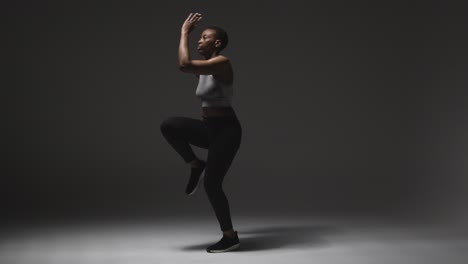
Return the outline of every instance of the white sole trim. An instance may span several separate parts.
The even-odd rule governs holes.
[[[197,184],[192,192],[188,194],[190,196],[194,194],[198,188],[198,187],[200,184],[203,178],[204,178],[205,170],[206,167],[205,167],[202,172],[199,179]]]
[[[237,244],[236,244],[228,248],[221,250],[211,250],[208,252],[213,253],[220,253],[234,250],[240,247],[240,243],[239,243]]]

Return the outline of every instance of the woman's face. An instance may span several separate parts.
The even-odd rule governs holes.
[[[215,40],[215,35],[216,31],[211,29],[205,29],[201,34],[201,36],[198,42],[198,44],[197,51],[201,54],[209,54],[213,52],[216,48],[216,44],[220,41]]]

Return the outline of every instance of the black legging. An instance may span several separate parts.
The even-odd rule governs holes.
[[[178,116],[165,119],[160,126],[162,133],[171,146],[177,151],[186,163],[187,163],[197,158],[189,144],[191,144],[208,150],[204,179],[204,187],[210,202],[214,210],[220,226],[221,230],[224,231],[232,229],[232,223],[228,201],[222,188],[222,182],[240,146],[242,135],[242,129],[239,121],[236,115],[228,116],[203,117],[202,120]]]

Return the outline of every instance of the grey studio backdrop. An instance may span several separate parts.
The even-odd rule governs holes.
[[[204,26],[217,25],[227,30],[231,41],[223,54],[231,59],[235,76],[233,106],[243,127],[242,145],[224,181],[224,189],[229,199],[233,218],[240,215],[325,215],[330,214],[383,216],[392,218],[449,219],[466,219],[468,126],[467,88],[467,20],[462,7],[445,1],[420,3],[408,1],[183,1],[10,1],[2,4],[2,16],[7,18],[5,66],[7,85],[3,90],[5,105],[3,152],[5,162],[2,187],[2,219],[49,219],[101,217],[134,219],[148,217],[214,215],[203,188],[190,198],[183,193],[190,169],[161,135],[159,126],[163,119],[172,116],[201,117],[201,104],[195,96],[197,80],[193,75],[178,71],[177,61],[180,27],[190,12],[201,12],[204,18],[190,36],[191,59],[202,59],[194,48]],[[200,158],[206,158],[206,150],[193,147]]]

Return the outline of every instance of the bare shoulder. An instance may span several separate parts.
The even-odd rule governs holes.
[[[230,62],[229,58],[223,55],[219,55],[215,57],[217,58],[217,59],[222,62]]]
[[[221,55],[219,55],[215,57],[224,62],[225,62],[225,66],[223,71],[218,74],[213,75],[215,78],[227,84],[232,84],[233,82],[233,73],[232,66],[228,57]]]

